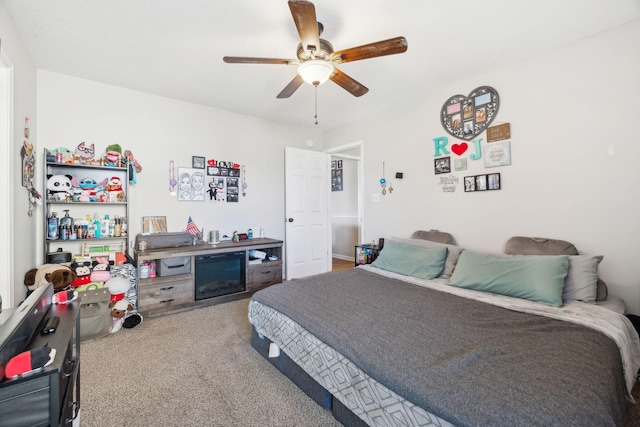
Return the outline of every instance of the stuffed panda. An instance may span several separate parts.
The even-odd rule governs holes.
[[[65,175],[59,174],[55,175],[47,174],[47,182],[48,200],[59,201],[64,201],[71,200],[72,192],[72,181],[73,177],[70,175]]]

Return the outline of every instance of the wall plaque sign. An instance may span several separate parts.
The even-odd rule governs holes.
[[[504,123],[487,128],[486,138],[487,136],[487,142],[491,142],[509,139],[511,137],[510,132],[510,123]]]

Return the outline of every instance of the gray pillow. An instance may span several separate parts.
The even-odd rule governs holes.
[[[556,307],[561,307],[563,303],[562,298],[563,288],[569,265],[568,255],[548,256],[500,256],[463,251],[460,256],[455,269],[449,281],[450,285],[463,288],[484,291],[529,300]]]
[[[418,230],[413,233],[411,237],[413,239],[418,239],[427,240],[440,243],[455,245],[456,243],[455,239],[450,233],[442,232],[438,230],[433,229],[428,231],[422,230]]]
[[[505,243],[505,253],[509,255],[578,255],[579,253],[576,247],[571,243],[563,240],[535,237],[513,236]],[[606,299],[608,295],[607,287],[604,281],[598,278],[596,288],[596,301],[602,301]]]
[[[460,254],[464,249],[458,246],[430,241],[428,240],[399,238],[397,237],[392,237],[391,240],[406,244],[427,248],[447,247],[447,256],[444,268],[439,278],[448,279],[453,272]]]
[[[595,304],[597,295],[598,275],[598,267],[603,258],[602,256],[575,255],[569,257],[569,266],[562,297],[563,301],[574,300],[578,300],[587,303]]]
[[[544,238],[516,236],[510,238],[505,245],[505,253],[509,255],[578,255],[578,252],[575,246],[569,242],[561,240]]]
[[[412,245],[405,244],[394,241],[389,241],[384,246],[371,266],[385,270],[413,277],[425,279],[432,279],[440,275],[444,267],[447,254],[447,247],[429,248],[424,248]]]

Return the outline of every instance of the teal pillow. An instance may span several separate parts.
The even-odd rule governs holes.
[[[444,269],[445,262],[447,255],[447,247],[429,248],[425,248],[412,245],[404,244],[393,241],[387,241],[376,259],[370,266],[405,275],[423,279],[432,279],[438,277]]]
[[[567,274],[569,265],[569,259],[568,255],[548,256],[499,256],[463,251],[460,256],[449,282],[452,286],[483,291],[525,299],[556,307],[562,307],[562,296],[565,278]]]

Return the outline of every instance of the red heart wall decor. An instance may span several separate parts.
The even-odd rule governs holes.
[[[460,156],[466,152],[468,148],[468,144],[465,142],[463,142],[459,144],[453,144],[451,147],[452,152],[459,156]]]
[[[455,95],[449,98],[443,105],[441,111],[441,122],[444,129],[451,135],[457,138],[466,140],[470,140],[485,130],[495,118],[499,107],[499,97],[497,91],[491,87],[487,86],[482,86],[473,90],[468,96],[460,95]]]

